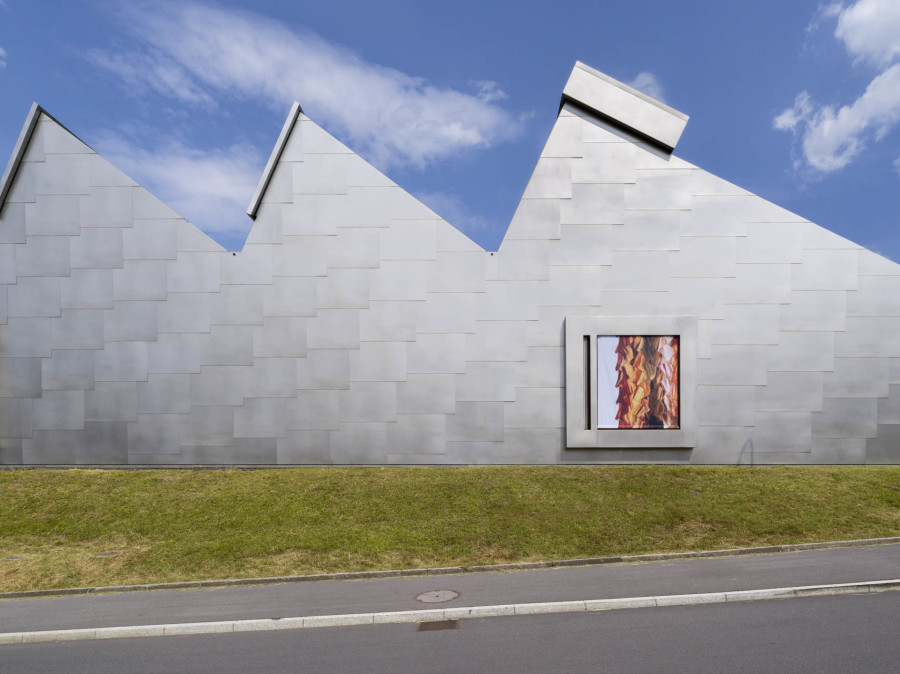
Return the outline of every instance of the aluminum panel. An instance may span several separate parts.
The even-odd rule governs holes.
[[[88,155],[73,155],[51,154],[46,156],[45,161],[35,166],[34,188],[37,195],[80,195],[89,193],[89,169],[92,157]]]
[[[387,447],[387,423],[342,423],[340,431],[332,431],[330,440],[332,461],[335,464],[382,464],[386,463]]]
[[[238,406],[244,403],[243,386],[243,368],[232,366],[202,366],[200,374],[191,374],[191,383],[190,388],[192,405],[219,406]]]
[[[291,430],[338,430],[342,419],[339,407],[339,393],[335,391],[320,391],[298,391],[295,398],[288,400],[286,404],[286,427]]]
[[[246,398],[243,405],[234,409],[234,432],[235,438],[275,438],[282,437],[285,432],[286,417],[285,398]]]
[[[573,183],[634,183],[636,179],[635,163],[637,154],[639,150],[635,144],[629,143],[586,142],[581,147],[581,160],[572,163],[572,175]],[[582,130],[590,129],[594,126],[579,119],[578,123]]]
[[[108,310],[101,313],[99,324],[105,341],[157,341],[157,303],[150,301],[116,301],[114,310]],[[83,348],[102,348],[102,344],[96,347],[80,347]]]
[[[90,422],[98,421],[117,422],[137,421],[138,406],[137,389],[138,384],[134,382],[98,382],[93,389],[84,392],[85,421]]]
[[[330,433],[326,431],[310,431],[298,430],[286,432],[286,437],[277,439],[277,461],[279,465],[326,465],[331,463],[330,444]]]
[[[387,424],[387,442],[391,453],[407,455],[414,454],[425,454],[432,455],[444,453],[446,445],[446,417],[442,414],[398,414],[397,423]],[[433,461],[438,457],[432,457]]]
[[[756,422],[756,394],[757,388],[752,386],[699,386],[697,390],[698,396],[698,406],[700,411],[700,422],[705,426],[724,426],[728,427],[753,426]]]
[[[539,281],[488,281],[485,285],[485,292],[475,296],[476,308],[475,318],[479,321],[532,321],[538,319],[539,311],[539,305],[547,284]],[[474,323],[466,326],[465,332],[474,332],[476,328]]]
[[[95,381],[147,381],[148,371],[147,342],[107,342],[103,350],[95,351]]]
[[[349,389],[349,350],[311,350],[307,352],[306,358],[297,360],[297,388],[312,390]]]
[[[0,438],[0,465],[20,465],[23,463],[22,440],[20,439]]]
[[[22,244],[26,243],[25,222],[25,204],[11,202],[8,195],[7,200],[0,214],[0,243],[18,243]]]
[[[502,243],[496,258],[497,270],[495,278],[499,280],[545,280],[549,278],[548,271],[550,248],[550,242],[537,240],[510,240]]]
[[[133,219],[182,219],[181,216],[164,203],[151,194],[142,187],[136,187],[132,189],[132,197]]]
[[[534,347],[528,346],[526,361],[516,368],[515,379],[516,388],[528,387],[547,388],[562,388],[565,384],[565,359],[564,349],[557,346],[540,346]]]
[[[127,426],[127,448],[129,456],[136,454],[179,454],[181,441],[181,415],[173,414],[140,414],[137,421],[129,422]]]
[[[90,464],[97,465],[120,465],[128,463],[127,448],[127,425],[123,422],[86,422],[84,431],[80,435],[80,442],[76,445],[75,454],[75,463],[82,465]]]
[[[19,438],[31,438],[33,429],[32,399],[26,398],[0,398],[0,438],[6,439]]]
[[[203,446],[218,447],[231,446],[234,442],[234,408],[223,406],[193,406],[189,415],[182,415],[180,423],[181,442],[186,446]]]
[[[352,161],[359,161],[353,154],[309,154],[304,157],[304,161],[289,164],[282,162],[279,166],[279,170],[285,174],[291,181],[290,187],[291,193],[297,195],[346,194],[348,185],[347,166]],[[290,201],[290,197],[284,201]]]
[[[248,244],[239,252],[222,256],[220,260],[220,284],[225,284],[244,285],[272,284],[273,257],[272,246],[268,245],[256,245]]]
[[[8,317],[55,317],[61,314],[60,306],[61,294],[61,279],[53,277],[25,277],[18,279],[17,284],[7,286],[7,298],[8,302],[7,313]]]
[[[86,228],[81,231],[81,236],[71,237],[70,249],[71,267],[91,269],[103,268],[118,269],[123,267],[123,257],[122,230],[118,228]]]
[[[397,384],[392,382],[351,382],[349,390],[338,392],[339,401],[340,419],[347,422],[370,421],[395,421],[397,413]]]
[[[502,401],[515,401],[515,375],[517,364],[513,362],[469,362],[465,374],[457,375],[456,383],[457,389],[457,400],[469,402]]]
[[[3,356],[20,358],[41,357],[49,357],[51,353],[51,334],[49,318],[15,317],[9,317],[7,325],[0,325],[0,349]]]
[[[218,252],[178,252],[177,259],[166,263],[166,285],[168,292],[180,292],[213,293],[219,291],[219,261],[222,257]]]
[[[900,385],[891,384],[889,387],[889,396],[878,399],[878,410],[877,417],[879,425],[890,424],[900,424]]]
[[[146,382],[136,383],[137,399],[137,412],[143,414],[187,414],[191,412],[190,374],[150,374]]]
[[[164,261],[154,260],[130,260],[124,262],[124,268],[113,270],[113,297],[117,300],[165,300],[167,296],[166,287],[166,267]]]
[[[811,462],[818,464],[866,464],[866,439],[833,439],[813,438],[811,445]]]
[[[201,365],[252,365],[254,361],[253,353],[254,347],[254,328],[250,326],[212,326],[208,338],[204,340],[201,352]]]
[[[713,345],[711,349],[711,359],[698,359],[698,383],[702,385],[739,386],[762,385],[766,384],[767,356],[767,348],[771,352],[780,347],[772,347],[749,345]]]
[[[540,158],[525,190],[523,198],[534,199],[545,198],[568,199],[573,197],[572,176],[572,159],[566,158]]]
[[[555,198],[543,199],[537,199],[523,198],[519,203],[503,240],[532,239],[560,239],[561,200]]]
[[[468,357],[470,361],[522,361],[526,360],[525,333],[525,326],[523,322],[507,321],[478,321],[476,325],[477,333],[466,335]]]
[[[406,379],[407,369],[406,342],[362,342],[358,350],[354,350],[349,353],[349,373],[351,382],[362,381],[402,381]]]
[[[258,358],[253,361],[253,367],[244,369],[244,395],[249,398],[284,398],[295,397],[297,390],[297,361],[292,358]]]
[[[322,272],[308,275],[326,276],[327,269],[350,268],[354,269],[377,268],[380,263],[380,229],[360,227],[338,227],[336,236],[304,237],[287,237],[302,241],[308,240],[314,243],[316,258],[303,265],[301,269]]]
[[[67,309],[62,311],[60,317],[51,319],[50,325],[51,331],[51,348],[56,349],[102,349],[104,345],[104,311],[99,309]]]
[[[371,277],[369,296],[372,300],[393,301],[410,301],[426,299],[427,277],[429,264],[424,261],[386,261],[381,264],[380,269],[372,272]]]
[[[823,395],[823,372],[768,372],[766,386],[757,388],[756,407],[759,411],[821,411]]]
[[[389,228],[380,230],[380,243],[379,247],[381,260],[407,260],[411,261],[432,260],[436,259],[436,227],[439,221],[432,219],[425,220],[391,220]]]
[[[64,236],[26,236],[26,244],[16,244],[16,274],[20,277],[36,276],[43,277],[68,276],[70,272],[69,251],[69,242],[72,237]]]
[[[506,428],[520,428],[539,429],[546,428],[561,429],[565,427],[564,397],[564,390],[559,388],[518,388],[515,401],[505,403],[504,419]]]
[[[889,425],[879,425],[877,437],[868,439],[866,443],[865,459],[865,463],[870,464],[884,464],[895,465],[898,461],[898,452],[897,448],[900,447],[900,425],[891,424]]]
[[[791,303],[780,307],[779,325],[781,330],[788,331],[842,331],[846,329],[846,322],[848,295],[856,295],[855,291],[848,293],[841,291],[797,291],[791,293]]]
[[[873,398],[826,398],[823,401],[822,411],[812,413],[812,437],[817,438],[875,438],[877,433],[877,401]]]
[[[828,397],[887,397],[890,391],[888,379],[889,367],[888,360],[883,358],[838,358],[834,359],[833,371],[824,373],[823,382],[824,395]]]
[[[153,373],[200,373],[201,367],[201,353],[206,347],[206,336],[198,334],[164,334],[158,336],[157,342],[149,342],[147,346],[148,358],[148,372]]]
[[[41,358],[0,357],[0,398],[38,398],[42,395],[41,382]]]
[[[456,407],[456,385],[455,374],[410,374],[407,381],[397,384],[397,411],[404,414],[438,414],[454,412]]]
[[[369,342],[374,341],[412,341],[416,339],[416,329],[419,322],[419,316],[426,303],[422,302],[411,303],[398,301],[399,302],[370,302],[368,309],[357,312],[360,340]],[[474,315],[471,320],[474,324]]]
[[[308,293],[308,306],[304,307],[308,315],[315,315],[315,307],[322,309],[363,309],[368,307],[369,299],[369,285],[372,272],[367,269],[337,269],[329,271],[329,276],[310,280],[315,282],[312,292]]]
[[[76,235],[80,233],[79,214],[79,198],[75,196],[43,193],[35,197],[34,203],[28,203],[24,205],[25,219],[25,231],[27,235]]]
[[[70,277],[59,279],[60,295],[60,303],[62,308],[73,308],[86,309],[93,308],[102,309],[113,308],[113,271],[108,269],[73,269]]]
[[[669,275],[669,265],[676,253],[672,253],[661,251],[643,251],[639,252],[621,251],[614,251],[612,267],[604,268],[601,287],[605,290],[625,290],[629,291],[646,290],[663,290],[667,288]]]
[[[560,223],[564,225],[587,225],[620,224],[624,223],[625,186],[620,184],[576,184],[570,186],[570,198],[560,202]]]
[[[807,250],[803,251],[801,264],[792,265],[792,290],[856,290],[858,283],[857,252],[853,250]]]
[[[308,334],[313,329],[306,318],[271,317],[265,317],[263,326],[253,327],[253,356],[257,358],[264,357],[302,357],[306,355]]]
[[[893,276],[860,276],[858,280],[858,290],[847,293],[846,314],[852,316],[895,316],[900,315],[900,278]]]
[[[847,317],[846,332],[835,333],[834,340],[834,352],[836,356],[847,357],[900,357],[900,343],[895,336],[900,333],[900,316],[892,317]]]
[[[485,274],[486,270],[485,255],[482,251],[474,252],[441,252],[438,256],[436,262],[429,266],[427,273],[427,289],[429,293],[456,292],[466,292],[479,293],[485,291]]]
[[[446,417],[446,430],[448,442],[453,441],[504,441],[504,402],[458,402],[455,413]]]
[[[263,316],[263,303],[264,291],[269,286],[253,285],[229,285],[221,287],[220,292],[210,295],[210,317],[212,325],[262,325],[264,321]]]
[[[783,332],[780,337],[780,343],[776,346],[769,347],[768,358],[768,367],[770,371],[791,371],[795,372],[806,371],[830,371],[834,368],[835,344],[835,334],[830,332]]]
[[[85,390],[94,388],[94,357],[92,352],[76,350],[58,350],[53,352],[51,358],[45,358],[41,359],[42,375],[42,387],[44,391],[55,390]]]
[[[466,361],[466,336],[461,334],[424,334],[418,336],[415,342],[406,345],[407,372],[412,373],[424,374],[437,373],[465,373]]]
[[[38,430],[83,430],[85,420],[85,397],[83,391],[46,391],[41,398],[33,401],[33,429]]]
[[[793,265],[781,264],[736,264],[734,273],[735,277],[728,290],[729,301],[733,303],[779,303],[786,304],[791,302],[791,272]]]
[[[493,462],[504,464],[555,464],[561,461],[565,443],[563,430],[554,428],[508,428],[505,433],[504,442],[497,445],[494,449]]]
[[[78,441],[80,433],[76,431],[66,431],[53,430],[49,431],[35,431],[30,439],[22,439],[22,463],[35,465],[46,464],[68,465],[75,463],[75,445]]]
[[[310,320],[307,326],[307,344],[308,348],[333,349],[356,349],[359,345],[360,324],[359,312],[349,309],[322,309],[314,320]],[[304,355],[305,353],[288,354],[284,355]],[[275,319],[267,319],[267,324]]]
[[[202,293],[169,293],[165,302],[157,303],[157,311],[158,329],[160,333],[198,333],[209,332],[211,327],[209,295]]]
[[[131,228],[134,214],[132,209],[134,188],[127,186],[99,186],[91,185],[89,196],[80,196],[74,209],[74,216],[82,227],[89,228]]]
[[[780,342],[779,323],[779,305],[769,304],[748,304],[730,305],[726,304],[722,309],[721,316],[723,320],[718,320],[710,322],[710,335],[712,344],[761,344],[776,345]]]

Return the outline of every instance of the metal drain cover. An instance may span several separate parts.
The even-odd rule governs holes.
[[[458,597],[459,593],[455,591],[447,589],[424,592],[414,597],[417,601],[425,603],[438,603],[450,601]]]

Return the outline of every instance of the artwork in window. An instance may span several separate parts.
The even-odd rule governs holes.
[[[598,428],[639,429],[679,429],[679,338],[675,336],[597,336],[597,396]]]

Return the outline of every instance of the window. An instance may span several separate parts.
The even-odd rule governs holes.
[[[566,404],[567,446],[571,448],[684,448],[696,445],[696,396],[697,320],[692,317],[659,316],[655,317],[566,317]]]

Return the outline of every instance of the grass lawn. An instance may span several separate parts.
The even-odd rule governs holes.
[[[98,470],[29,470],[0,472],[0,591],[252,576],[492,563],[765,545],[900,535],[900,467],[706,467],[614,466],[610,467],[536,467],[231,470],[102,471]]]

